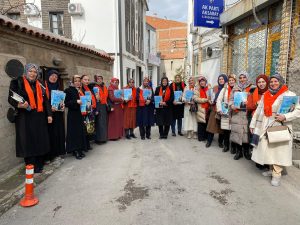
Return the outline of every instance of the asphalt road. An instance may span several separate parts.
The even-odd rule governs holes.
[[[288,175],[283,177],[281,186],[277,188],[270,186],[270,179],[262,176],[261,171],[257,170],[253,162],[243,159],[235,162],[231,153],[224,153],[214,143],[210,149],[205,148],[205,144],[196,140],[189,140],[184,137],[170,137],[166,140],[158,140],[158,132],[155,128],[152,140],[123,140],[102,145],[94,145],[94,150],[88,153],[86,158],[80,161],[76,160],[72,157],[66,158],[64,164],[49,178],[35,189],[36,193],[40,200],[39,205],[31,208],[14,207],[0,218],[0,224],[19,225],[35,224],[40,225],[126,225],[283,225],[300,225],[300,170],[293,167],[288,168]]]

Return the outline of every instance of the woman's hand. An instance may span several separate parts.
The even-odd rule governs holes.
[[[218,111],[217,114],[222,115],[223,115],[222,111]]]
[[[53,111],[51,112],[55,112],[56,110],[57,109],[52,106],[51,110]]]
[[[48,116],[47,120],[48,118],[48,124],[50,124],[54,121],[53,120],[52,116]]]
[[[286,120],[286,117],[284,115],[278,114],[275,116],[275,120],[278,122],[282,122]]]
[[[252,135],[254,132],[254,128],[250,128],[250,131]]]
[[[100,98],[99,94],[94,95],[96,96],[96,100],[98,100],[99,102]]]
[[[81,100],[77,100],[77,104],[81,105],[82,103],[82,101]]]
[[[65,109],[65,104],[61,104],[61,111],[64,111]]]
[[[151,101],[150,100],[146,100],[146,103],[144,104],[149,105]]]
[[[231,109],[234,110],[238,109],[233,105],[231,105]]]
[[[18,108],[22,108],[27,109],[29,105],[27,101],[23,102],[25,103],[18,103]]]
[[[160,105],[163,106],[167,106],[166,102],[161,102]]]

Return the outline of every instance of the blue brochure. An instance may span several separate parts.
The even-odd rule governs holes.
[[[144,100],[150,100],[151,99],[152,91],[149,89],[143,89],[143,96]]]
[[[183,95],[182,91],[174,91],[174,101],[178,103],[182,102],[182,93]]]
[[[214,94],[213,88],[209,88],[211,89],[208,89],[206,93],[208,98],[210,101],[214,101],[215,97],[215,92]]]
[[[93,87],[93,91],[95,95],[98,95],[99,93],[99,88],[97,87]]]
[[[224,115],[228,115],[229,113],[229,111],[228,104],[224,102],[222,102],[221,105],[222,109],[221,107],[222,112]]]
[[[114,94],[115,98],[122,98],[123,92],[122,90],[114,90]]]
[[[234,106],[239,109],[246,109],[247,93],[245,92],[236,92],[234,95]]]
[[[81,103],[80,108],[82,113],[86,113],[87,111],[87,102],[88,100],[86,96],[80,96],[80,98],[82,105]]]
[[[162,96],[154,96],[155,108],[160,108],[160,102],[162,102]]]
[[[125,89],[123,90],[124,92],[124,100],[126,100],[127,101],[132,99],[132,90],[130,87],[129,89]]]
[[[190,90],[186,90],[185,93],[185,98],[186,102],[191,102],[192,100],[193,94],[194,96],[194,91]]]
[[[51,106],[57,110],[61,110],[63,106],[66,94],[62,91],[55,90],[51,91]]]
[[[291,112],[293,112],[295,108],[299,103],[299,96],[283,96],[283,100],[280,107],[278,111],[278,114],[285,114]]]

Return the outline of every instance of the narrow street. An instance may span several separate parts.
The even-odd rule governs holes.
[[[244,159],[235,162],[231,153],[224,153],[213,143],[212,147],[208,149],[201,143],[196,140],[189,140],[183,137],[170,137],[166,140],[158,140],[158,131],[154,128],[152,140],[137,140],[110,142],[104,145],[98,146],[94,145],[94,150],[88,153],[85,159],[78,161],[71,157],[67,157],[64,163],[52,176],[34,190],[41,201],[36,207],[24,209],[17,205],[10,210],[0,218],[0,224],[19,225],[40,224],[77,225],[81,224],[120,225],[232,225],[280,225],[287,224],[294,225],[299,224],[300,218],[299,202],[300,198],[300,170],[293,167],[288,168],[288,176],[283,176],[281,187],[277,188],[270,186],[270,179],[262,176],[253,163]]]

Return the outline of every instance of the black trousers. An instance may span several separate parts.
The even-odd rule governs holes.
[[[149,137],[151,136],[151,126],[139,126],[140,136],[142,137],[146,137],[144,136]]]
[[[224,134],[223,132],[224,139],[224,143],[225,147],[228,147],[229,149],[230,141],[230,135],[231,131],[229,130],[223,130]]]
[[[39,169],[43,168],[44,162],[44,156],[35,156],[33,157],[25,157],[24,160],[26,165],[30,165],[28,164],[34,165],[34,168],[39,168]]]
[[[203,141],[207,140],[207,130],[206,132],[207,125],[206,123],[202,123],[198,122],[198,129],[197,127],[198,135],[198,141]]]
[[[168,126],[159,126],[159,132],[161,137],[165,137],[163,136],[167,137],[170,129],[170,125],[166,125]]]
[[[249,151],[250,145],[247,143],[243,143],[242,145],[236,144],[236,147],[238,151],[243,152],[243,149],[245,151]]]
[[[209,132],[207,132],[207,141],[208,143],[212,143],[214,136],[214,134]],[[219,134],[218,141],[219,144],[223,144],[224,140],[224,134]]]

